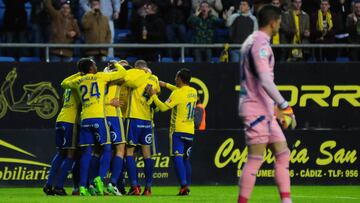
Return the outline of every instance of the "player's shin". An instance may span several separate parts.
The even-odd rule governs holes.
[[[117,183],[117,187],[122,195],[125,195],[126,193],[125,186],[125,182],[126,184],[124,174],[126,170],[126,162],[124,161],[125,159],[124,157],[122,165],[122,171],[119,175],[118,181]]]
[[[290,184],[289,165],[290,153],[288,149],[287,149],[282,152],[276,154],[275,171],[275,179],[282,201],[282,203],[291,203],[290,190]]]
[[[150,188],[152,184],[152,179],[154,166],[154,162],[153,162],[152,158],[146,158],[144,159],[145,165],[145,175],[146,183],[145,188]]]
[[[72,172],[73,176],[72,174],[73,186],[73,190],[72,194],[74,195],[78,195],[79,193],[79,188],[80,184],[79,186],[80,178],[80,164],[78,158],[76,158],[73,168]]]
[[[89,177],[88,175],[89,183],[90,185],[94,185],[94,182],[95,176],[96,178],[99,174],[99,168],[100,162],[100,158],[98,154],[93,154],[91,157],[91,159],[89,169]]]
[[[112,186],[116,186],[117,183],[120,175],[122,173],[123,163],[123,158],[119,156],[115,155],[112,160],[112,164],[111,173],[110,183],[114,185]]]
[[[106,177],[108,170],[109,172],[111,158],[112,154],[112,146],[109,144],[105,144],[103,147],[102,156],[101,154],[100,160],[99,175],[101,178],[103,182],[105,177]]]
[[[184,164],[183,160],[183,156],[179,155],[175,155],[174,158],[174,165],[175,171],[176,173],[181,186],[186,186],[187,184],[186,177],[186,173]]]
[[[67,157],[63,162],[60,169],[60,174],[57,182],[56,187],[57,188],[59,189],[64,188],[64,184],[68,175],[72,170],[74,163],[74,158],[72,157]]]
[[[263,162],[263,157],[258,155],[259,156],[253,155],[248,155],[248,159],[242,171],[242,172],[241,176],[239,180],[239,185],[240,189],[239,194],[238,203],[246,203],[250,196],[256,181],[256,175]]]
[[[134,156],[132,156],[128,155],[127,157],[126,155],[126,161],[127,171],[129,178],[131,186],[137,187],[136,186],[138,185],[137,180],[137,174],[136,165],[135,161]]]
[[[190,160],[189,158],[184,158],[184,161],[186,173],[186,177],[187,185],[190,186],[191,182],[192,173],[192,169],[191,165]]]
[[[55,174],[56,176],[57,172],[61,165],[63,160],[63,154],[62,156],[61,152],[57,152],[53,158],[52,160],[51,167],[49,173],[48,179],[46,183],[47,186],[52,186],[54,182]]]
[[[87,186],[88,175],[91,158],[92,148],[91,146],[86,146],[81,148],[82,152],[80,162],[80,186],[85,187]]]

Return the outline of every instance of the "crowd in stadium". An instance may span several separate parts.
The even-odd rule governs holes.
[[[272,39],[272,44],[291,44],[314,43],[320,44],[339,43],[345,43],[360,44],[360,0],[321,0],[317,1],[305,0],[274,0],[270,1],[250,0],[115,0],[20,0],[16,1],[8,0],[3,0],[0,8],[1,40],[4,44],[17,42],[28,43],[151,43],[193,43],[197,44],[230,43],[241,44],[248,35],[258,28],[256,18],[257,10],[262,4],[267,3],[281,7],[283,11],[280,33]],[[277,49],[275,54],[279,60],[301,61],[310,59],[333,61],[339,57],[350,56],[351,60],[359,60],[359,51],[343,49],[324,49],[321,55],[317,49],[314,53],[309,49]],[[114,49],[95,49],[78,50],[70,49],[51,49],[51,61],[72,61],[74,57],[91,56],[99,60],[104,60],[108,57],[114,57]],[[179,57],[178,51],[174,49],[160,50],[138,49],[134,52],[115,50],[115,56],[123,57],[130,56],[140,56],[146,60],[154,61],[158,60],[160,55],[175,58]],[[40,49],[2,49],[0,56],[31,56],[44,57],[44,52]],[[195,61],[212,61],[214,56],[219,56],[219,50],[204,49],[195,49],[186,54],[193,57]],[[230,61],[239,62],[239,51],[235,49],[229,49]]]

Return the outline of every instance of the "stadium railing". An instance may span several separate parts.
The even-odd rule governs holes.
[[[46,62],[49,62],[49,50],[52,48],[77,48],[81,49],[88,48],[109,48],[136,49],[165,49],[176,49],[180,50],[180,62],[185,62],[185,50],[195,48],[213,48],[211,49],[220,48],[224,48],[224,44],[192,44],[188,43],[174,44],[166,43],[168,44],[139,44],[135,43],[113,44],[51,44],[21,43],[1,43],[0,48],[40,48],[45,50],[45,56]],[[295,48],[304,49],[311,49],[313,54],[315,49],[319,49],[319,55],[321,59],[323,54],[323,49],[334,48],[360,49],[360,44],[280,44],[278,45],[272,45],[273,48],[278,48],[291,49]],[[242,44],[229,44],[231,49],[241,49]]]

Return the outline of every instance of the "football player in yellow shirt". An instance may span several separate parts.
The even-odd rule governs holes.
[[[109,169],[112,152],[110,135],[105,116],[105,90],[107,83],[126,77],[126,70],[119,64],[115,64],[117,70],[110,73],[97,72],[97,67],[95,62],[89,58],[83,58],[78,61],[78,70],[84,74],[70,81],[65,81],[60,85],[64,88],[76,89],[80,98],[82,106],[81,117],[81,123],[79,145],[81,147],[82,153],[80,161],[80,195],[88,196],[89,192],[86,188],[90,161],[92,152],[92,145],[99,143],[102,148],[102,152],[100,160],[99,176],[94,179],[95,186],[99,195],[104,195],[104,186],[103,182]]]
[[[111,194],[118,195],[122,195],[120,191],[117,187],[117,183],[119,178],[123,171],[123,167],[125,150],[125,145],[126,141],[125,137],[123,116],[120,107],[120,99],[121,91],[125,89],[123,88],[120,81],[118,82],[112,82],[107,84],[105,94],[105,112],[107,123],[110,129],[111,141],[115,149],[115,154],[112,159],[111,164],[111,174],[110,181],[107,187],[107,192]],[[104,70],[104,72],[111,72],[116,71],[116,66],[115,68],[116,61],[110,61],[108,65]]]
[[[145,80],[129,80],[137,82],[132,87],[129,97],[127,108],[127,122],[126,127],[127,139],[126,160],[127,170],[131,186],[129,193],[129,195],[140,195],[140,189],[138,185],[136,165],[134,155],[134,150],[136,146],[141,145],[145,166],[145,189],[142,195],[151,195],[151,189],[153,169],[153,161],[151,157],[151,148],[153,140],[152,125],[152,111],[150,105],[148,104],[149,96],[145,91],[146,87],[152,87],[160,93],[160,88],[158,78],[153,74]],[[144,71],[149,72],[146,61],[138,60],[135,64],[135,68],[131,70],[134,72],[139,71]],[[125,77],[125,85],[129,85],[129,83]],[[127,76],[132,75],[129,72]]]
[[[64,183],[68,174],[68,170],[70,172],[74,163],[74,154],[76,149],[78,137],[79,113],[78,109],[80,104],[80,102],[76,91],[69,89],[65,89],[63,97],[63,106],[57,118],[56,123],[56,146],[58,151],[53,158],[51,167],[49,173],[48,179],[45,186],[44,185],[43,191],[48,195],[67,195],[64,189]],[[77,73],[68,77],[63,81],[68,81],[74,79],[80,75],[80,73]],[[54,181],[55,177],[58,172],[59,169],[60,171],[56,181]],[[53,189],[54,182],[57,183]]]
[[[170,124],[170,153],[173,157],[174,165],[177,174],[180,181],[181,188],[178,195],[189,195],[189,186],[191,178],[191,171],[190,158],[194,132],[194,114],[197,98],[197,91],[193,88],[189,86],[191,77],[189,69],[182,69],[177,72],[175,79],[176,87],[168,85],[165,86],[173,90],[168,99],[164,102],[160,101],[156,94],[157,91],[149,87],[147,91],[153,100],[156,106],[163,112],[172,109]]]
[[[121,85],[120,86],[120,94],[118,100],[118,105],[121,110],[123,121],[123,122],[125,126],[127,113],[126,113],[128,98],[131,88],[123,84]],[[117,186],[118,189],[121,194],[124,195],[126,194],[125,186],[126,182],[125,177],[126,167],[126,163],[127,162],[123,161],[121,172],[118,179]],[[120,60],[119,63],[127,70],[131,69],[132,68],[126,60]]]

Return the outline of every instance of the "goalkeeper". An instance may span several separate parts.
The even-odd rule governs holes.
[[[291,203],[290,190],[289,162],[290,154],[285,137],[274,115],[274,101],[277,107],[279,119],[282,126],[285,129],[289,127],[294,128],[296,123],[292,109],[277,89],[274,80],[274,67],[275,59],[270,44],[271,37],[277,33],[279,29],[281,21],[281,10],[269,5],[265,5],[259,12],[258,17],[259,31],[256,31],[247,38],[244,43],[241,52],[242,57],[240,70],[241,86],[239,105],[239,114],[243,119],[245,130],[245,138],[249,152],[247,162],[244,167],[239,182],[240,189],[238,199],[238,203],[246,203],[250,196],[256,181],[256,175],[263,162],[263,158],[264,152],[269,144],[275,155],[275,179],[280,195],[282,203]]]

